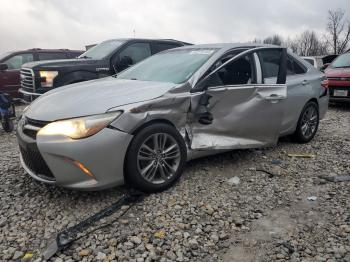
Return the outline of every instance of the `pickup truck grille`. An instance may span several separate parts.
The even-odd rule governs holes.
[[[23,90],[31,92],[35,91],[35,79],[33,70],[26,68],[22,68],[20,72],[21,86]]]

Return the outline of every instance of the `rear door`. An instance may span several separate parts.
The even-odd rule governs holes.
[[[21,66],[25,63],[32,62],[33,60],[33,54],[31,53],[23,53],[21,54],[17,54],[9,58],[3,62],[3,63],[7,64],[8,68],[7,70],[0,72],[0,81],[2,84],[3,88],[1,91],[9,94],[13,97],[19,97],[18,89],[20,88],[20,70]]]
[[[260,63],[259,54],[260,49],[246,51],[229,60],[209,74],[205,79],[201,81],[198,88],[205,90],[193,94],[189,128],[189,133],[191,144],[191,148],[195,150],[222,149],[230,149],[260,147],[272,145],[277,142],[281,128],[281,124],[285,108],[285,100],[287,96],[287,92],[285,83],[286,75],[286,50],[281,48],[264,48],[264,50],[275,50],[279,53],[278,80],[274,83],[264,83],[262,76],[262,67]]]

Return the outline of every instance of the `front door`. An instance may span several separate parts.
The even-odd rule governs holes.
[[[263,84],[261,64],[256,51],[251,51],[245,52],[237,56],[216,69],[201,83],[205,90],[193,95],[192,105],[195,105],[191,110],[192,119],[189,126],[189,132],[191,143],[191,149],[197,150],[220,149],[230,149],[247,148],[269,146],[275,144],[278,139],[281,127],[287,93],[287,89],[285,83],[285,62],[286,53],[284,49],[279,48],[280,58],[280,69],[278,81],[274,84]]]

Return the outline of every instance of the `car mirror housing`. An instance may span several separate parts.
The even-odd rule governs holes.
[[[320,71],[324,72],[326,68],[327,69],[329,67],[330,63],[328,63],[324,64],[321,68]]]
[[[8,69],[8,65],[4,63],[0,63],[0,71],[4,71]]]

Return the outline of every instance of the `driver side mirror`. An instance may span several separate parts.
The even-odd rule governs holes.
[[[0,63],[0,71],[4,71],[8,69],[8,65],[3,63]]]
[[[127,56],[122,56],[124,57],[121,57],[118,63],[118,67],[119,71],[121,71],[129,67],[133,64],[133,61],[131,57]]]
[[[324,64],[321,68],[320,71],[324,72],[326,68],[331,64],[329,63]]]

